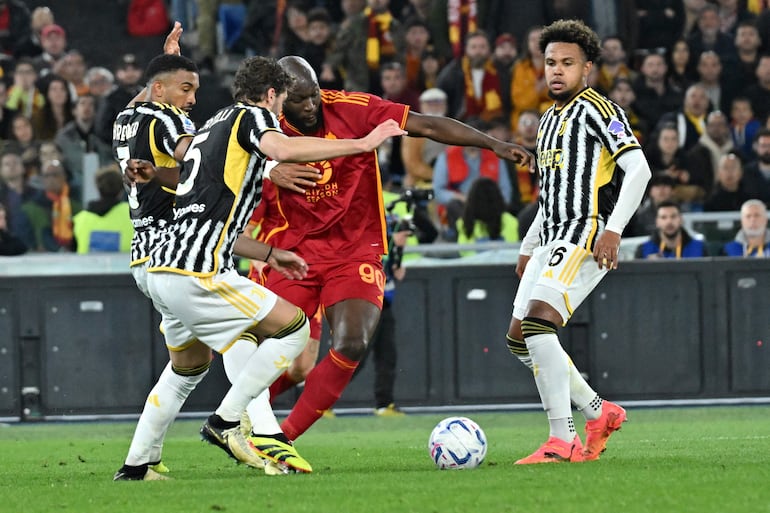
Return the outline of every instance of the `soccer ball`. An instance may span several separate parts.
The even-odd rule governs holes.
[[[448,417],[439,422],[430,434],[428,447],[431,458],[439,469],[470,469],[478,467],[484,460],[487,450],[487,441],[483,430],[471,419],[464,417]]]

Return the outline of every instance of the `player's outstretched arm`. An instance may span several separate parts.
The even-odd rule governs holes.
[[[260,150],[273,159],[282,162],[308,162],[339,157],[372,151],[390,137],[406,135],[408,133],[401,128],[395,120],[387,120],[379,125],[366,136],[359,139],[324,139],[312,137],[289,137],[277,131],[268,131],[263,134],[260,140]]]
[[[534,156],[522,146],[498,140],[461,122],[448,117],[425,115],[410,111],[405,126],[410,135],[429,138],[442,143],[458,146],[473,146],[492,150],[501,158],[513,161],[528,166],[530,170],[534,169],[535,161]]]

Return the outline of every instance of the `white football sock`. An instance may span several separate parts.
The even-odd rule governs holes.
[[[249,403],[246,409],[251,422],[253,433],[270,435],[282,432],[272,409],[270,402],[269,389],[267,389]],[[250,357],[257,351],[257,345],[247,339],[241,339],[234,344],[223,356],[224,367],[229,381],[233,383]]]
[[[554,436],[569,442],[573,440],[575,433],[574,425],[571,421],[572,415],[570,397],[570,376],[569,359],[560,344],[556,334],[549,333],[545,334],[532,335],[526,338],[527,347],[534,365],[534,375],[539,394],[550,423],[550,436]]]
[[[269,338],[263,341],[245,363],[242,370],[238,375],[215,413],[228,422],[239,422],[241,415],[250,401],[265,391],[303,350],[309,338],[309,323],[306,318],[302,327],[280,338]]]
[[[592,403],[598,396],[596,391],[591,388],[567,354],[569,365],[569,373],[570,395],[572,403],[576,408],[582,412],[587,420],[594,420],[600,416],[601,411],[596,412],[595,408],[590,407]]]
[[[207,368],[198,374],[189,376],[180,375],[174,372],[169,361],[149,395],[142,413],[137,424],[125,463],[134,466],[160,461],[164,437],[169,427],[174,420],[188,396],[200,381],[209,373]]]

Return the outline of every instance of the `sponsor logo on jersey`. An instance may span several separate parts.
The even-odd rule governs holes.
[[[173,209],[174,216],[174,220],[178,220],[179,218],[184,216],[190,213],[202,213],[206,210],[206,205],[202,203],[194,203],[185,207]]]

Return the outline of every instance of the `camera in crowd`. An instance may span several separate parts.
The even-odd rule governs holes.
[[[400,196],[386,205],[386,210],[388,214],[388,227],[390,232],[408,231],[415,234],[419,229],[414,222],[414,213],[418,206],[425,206],[426,203],[434,198],[434,191],[431,189],[415,188],[407,188],[402,191]],[[392,215],[395,206],[400,203],[405,203],[408,216],[399,217]]]

